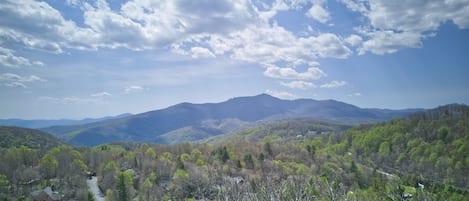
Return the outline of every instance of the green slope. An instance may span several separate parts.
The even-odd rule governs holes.
[[[469,106],[453,104],[441,107],[423,112],[417,113],[406,119],[395,120],[385,123],[372,126],[360,126],[348,131],[341,143],[346,145],[353,154],[354,158],[364,164],[377,167],[385,171],[400,175],[406,175],[409,183],[424,182],[430,185],[450,184],[458,189],[469,190]]]
[[[414,195],[419,182],[424,185],[428,196],[442,200],[461,200],[460,197],[444,197],[453,195],[460,196],[469,195],[469,106],[464,105],[452,104],[416,113],[406,118],[391,120],[385,123],[361,125],[352,128],[345,126],[307,120],[291,120],[258,126],[233,134],[213,137],[203,142],[221,145],[228,145],[234,142],[247,142],[245,143],[269,142],[277,146],[292,144],[300,144],[317,155],[326,154],[330,156],[334,155],[344,159],[350,158],[365,176],[356,176],[360,186],[372,186],[373,181],[371,180],[373,174],[381,175],[388,178],[390,183],[395,182],[407,192]],[[294,156],[291,152],[287,156]]]
[[[292,120],[287,120],[255,126],[243,130],[235,133],[230,133],[218,136],[216,136],[200,141],[202,142],[216,144],[220,144],[232,141],[247,141],[251,142],[266,141],[283,143],[292,142],[296,142],[313,139],[318,136],[330,134],[336,134],[343,133],[350,126],[331,123],[305,119],[294,119]]]
[[[10,127],[0,126],[0,148],[4,148],[24,146],[31,148],[47,150],[52,148],[63,144],[60,140],[49,134],[38,130],[25,128],[15,127]]]

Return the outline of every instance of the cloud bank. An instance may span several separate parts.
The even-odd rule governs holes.
[[[303,89],[314,88],[313,80],[319,80],[326,76],[327,66],[321,66],[319,61],[323,59],[346,59],[356,55],[371,54],[381,55],[394,53],[404,48],[421,48],[425,39],[435,36],[442,25],[446,23],[453,23],[461,29],[469,29],[469,1],[465,0],[442,1],[438,0],[420,1],[358,0],[339,0],[345,9],[358,15],[359,24],[343,33],[335,33],[331,31],[320,31],[317,24],[332,26],[336,23],[336,11],[329,9],[327,0],[278,0],[271,2],[240,0],[184,0],[164,1],[130,0],[118,5],[111,6],[106,0],[77,1],[73,0],[48,2],[31,0],[4,0],[0,6],[0,67],[4,69],[16,69],[28,66],[47,66],[47,63],[30,57],[24,52],[33,51],[55,55],[66,54],[71,51],[98,51],[102,49],[127,49],[133,51],[164,50],[193,59],[207,59],[228,58],[235,61],[256,65],[263,69],[263,75],[273,79],[283,80],[279,85],[293,89]],[[278,22],[276,16],[286,12],[297,12],[312,22],[305,25],[304,31],[294,30]],[[3,86],[25,88],[30,84],[44,79],[5,73],[1,77]],[[318,88],[329,89],[345,86],[345,81],[334,81],[322,85]],[[67,15],[66,10],[57,10],[59,4],[78,13],[78,17],[72,18]],[[140,86],[130,86],[124,89],[125,93],[139,92],[144,89]]]

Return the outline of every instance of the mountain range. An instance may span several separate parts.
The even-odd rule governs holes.
[[[96,122],[100,121],[113,119],[126,117],[131,115],[133,115],[129,113],[125,113],[115,116],[110,116],[99,118],[87,118],[79,120],[67,119],[59,119],[55,120],[41,119],[30,120],[20,119],[0,119],[0,126],[12,126],[35,129],[61,125],[61,126],[78,125]]]
[[[202,104],[182,103],[163,109],[151,111],[144,113],[79,125],[55,126],[40,129],[56,136],[70,144],[92,146],[113,141],[138,141],[165,143],[171,144],[186,141],[195,141],[222,134],[233,132],[250,125],[254,125],[264,122],[271,122],[289,119],[307,119],[349,125],[380,122],[395,118],[404,117],[421,109],[392,110],[382,109],[365,109],[345,103],[333,100],[318,100],[308,99],[286,100],[279,99],[266,94],[255,96],[233,98],[219,103],[206,103]]]

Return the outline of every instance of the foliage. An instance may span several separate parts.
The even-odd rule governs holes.
[[[44,132],[38,130],[25,128],[13,127],[0,126],[0,148],[6,149],[12,147],[18,147],[23,146],[35,149],[46,150],[59,145],[63,144],[62,142],[53,136]]]
[[[425,112],[416,114],[406,119],[394,120],[387,123],[379,124],[371,127],[361,126],[355,128],[348,131],[345,138],[354,156],[360,161],[375,167],[379,167],[386,171],[401,175],[420,175],[416,178],[408,181],[415,184],[416,180],[430,184],[434,183],[454,185],[461,189],[469,189],[469,183],[469,108],[455,105],[450,105]]]

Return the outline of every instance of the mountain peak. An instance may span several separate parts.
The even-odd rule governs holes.
[[[249,100],[247,99],[252,100],[282,100],[278,98],[277,98],[265,93],[261,93],[263,94],[260,94],[252,96],[245,96],[235,97],[228,100],[228,101],[235,100]]]

